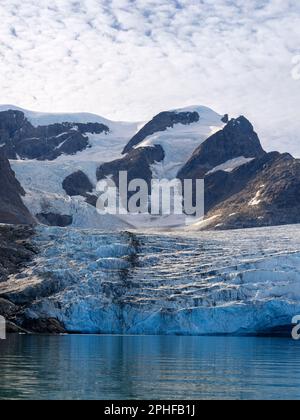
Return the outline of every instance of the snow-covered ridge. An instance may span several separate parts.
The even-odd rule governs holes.
[[[223,116],[206,107],[195,106],[181,109],[172,110],[171,112],[179,113],[196,112],[199,114],[199,121],[187,125],[177,124],[163,132],[158,132],[146,138],[143,142],[136,146],[137,148],[144,147],[150,147],[155,145],[159,145],[164,149],[166,157],[162,163],[155,164],[152,168],[155,176],[161,178],[166,178],[170,179],[175,178],[180,170],[192,155],[196,148],[199,146],[212,135],[224,127]]]
[[[196,112],[198,113],[202,120],[206,120],[208,122],[215,121],[219,122],[218,121],[224,117],[217,113],[215,111],[208,107],[199,105],[194,105],[192,106],[185,107],[181,108],[177,108],[172,110],[170,110],[170,112],[181,113],[192,112],[190,113]]]
[[[43,113],[39,112],[31,111],[12,105],[0,105],[0,112],[10,110],[14,110],[18,111],[23,112],[26,117],[34,127],[53,124],[58,123],[63,123],[67,122],[72,123],[98,123],[106,125],[110,127],[117,128],[120,126],[127,127],[131,125],[132,123],[112,121],[98,115],[90,113]]]
[[[18,279],[11,277],[9,282],[2,286],[2,292],[16,300],[26,300],[28,307],[26,312],[28,317],[57,317],[68,330],[89,333],[185,334],[246,334],[268,332],[277,327],[290,327],[293,316],[300,313],[300,226],[287,226],[280,228],[272,228],[242,231],[205,233],[194,235],[157,235],[107,234],[102,232],[52,228],[40,228],[35,241],[41,252],[34,264]]]

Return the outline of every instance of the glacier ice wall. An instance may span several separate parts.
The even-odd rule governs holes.
[[[39,227],[35,240],[40,252],[33,264],[22,273],[10,278],[8,282],[1,285],[1,295],[26,308],[26,318],[56,318],[63,323],[68,332],[132,334],[246,334],[269,333],[277,329],[291,326],[293,316],[300,313],[300,226],[292,226],[231,232],[203,232],[199,234],[157,234],[107,233],[96,231]]]

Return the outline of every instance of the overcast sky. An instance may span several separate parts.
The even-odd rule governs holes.
[[[131,120],[145,120],[162,110],[197,104],[209,106],[221,113],[229,113],[232,117],[243,113],[253,122],[266,148],[292,152],[300,157],[300,120],[299,116],[300,98],[300,81],[292,77],[293,66],[292,61],[300,52],[300,0],[38,0],[0,0],[0,54],[1,58],[0,75],[1,104],[7,103],[45,112],[84,111],[96,113],[112,119]]]

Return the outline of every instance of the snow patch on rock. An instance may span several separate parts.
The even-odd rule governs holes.
[[[209,175],[219,171],[229,172],[233,172],[236,169],[254,160],[254,158],[245,158],[244,156],[240,156],[242,157],[235,158],[228,161],[214,168],[208,172],[207,173],[206,175]]]
[[[261,197],[262,193],[262,189],[264,188],[264,185],[262,185],[260,190],[258,190],[255,196],[251,201],[250,199],[249,206],[256,206],[260,205],[260,204],[262,201]]]

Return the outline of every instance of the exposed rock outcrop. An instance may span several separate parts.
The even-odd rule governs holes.
[[[94,187],[88,177],[85,173],[81,171],[78,171],[65,178],[62,184],[63,187],[66,193],[70,196],[86,196],[87,193],[91,193],[93,191]]]
[[[233,172],[228,172],[220,170],[205,176],[205,209],[206,213],[218,205],[236,194],[241,193],[246,187],[250,180],[258,176],[266,165],[271,165],[281,156],[280,153],[274,152],[262,156],[261,158],[255,159],[237,168]]]
[[[16,284],[21,283],[23,278],[26,277],[25,273],[33,262],[39,251],[33,240],[36,233],[31,227],[15,226],[0,226],[0,315],[6,319],[7,333],[44,333],[57,334],[66,332],[63,326],[58,320],[52,318],[32,319],[26,315],[26,307],[21,303],[22,299],[17,299],[15,303],[4,293],[7,283],[12,276]]]
[[[15,305],[11,302],[5,299],[1,298],[0,299],[0,314],[7,319],[11,317],[16,314],[18,309],[16,305]]]
[[[24,204],[21,197],[25,195],[25,192],[16,178],[14,173],[11,168],[8,160],[4,152],[4,148],[0,147],[0,223],[9,224],[34,224],[35,222],[33,218]]]
[[[207,178],[207,196],[211,196],[208,202],[211,208],[206,217],[211,221],[205,227],[212,229],[233,229],[292,224],[300,223],[300,161],[287,154],[272,153],[267,155],[264,159],[256,160],[227,175],[222,174],[224,190],[231,196],[222,199],[220,194],[219,204],[213,206],[212,199],[213,190],[216,194],[216,190],[211,183],[212,179]]]
[[[73,217],[69,215],[64,215],[52,213],[40,213],[36,215],[36,217],[40,223],[41,223],[48,226],[67,227],[73,224]]]
[[[31,243],[31,239],[34,234],[34,230],[30,227],[22,226],[4,226],[0,226],[0,283],[6,280],[9,275],[20,271],[33,259],[36,254],[37,250]]]
[[[134,149],[123,158],[109,163],[106,163],[100,166],[97,171],[97,179],[101,180],[111,176],[117,186],[119,185],[119,171],[125,171],[128,173],[128,182],[134,179],[144,179],[150,187],[153,176],[151,166],[156,162],[160,162],[164,159],[165,153],[160,145],[154,147],[140,148]]]
[[[42,318],[32,319],[25,317],[25,318],[22,324],[22,328],[31,333],[42,334],[50,334],[54,335],[67,333],[62,323],[57,320],[58,319],[52,318]]]

